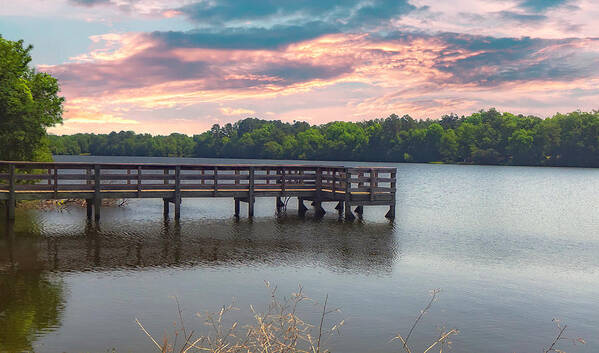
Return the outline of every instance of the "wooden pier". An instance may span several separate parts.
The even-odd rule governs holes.
[[[278,213],[287,204],[282,200],[293,197],[298,199],[298,213],[301,217],[308,211],[303,201],[311,201],[317,218],[325,215],[322,202],[335,202],[339,215],[350,221],[355,218],[351,208],[360,215],[364,206],[377,205],[389,206],[386,218],[395,218],[396,168],[375,168],[310,165],[216,165],[128,163],[60,163],[0,161],[0,198],[5,204],[7,218],[12,221],[15,217],[16,200],[86,199],[88,218],[100,219],[102,199],[161,198],[164,202],[164,215],[168,216],[170,204],[174,204],[174,218],[180,219],[182,198],[200,198],[229,197],[235,200],[235,216],[239,216],[241,202],[248,204],[248,217],[253,217],[255,197],[273,197]]]

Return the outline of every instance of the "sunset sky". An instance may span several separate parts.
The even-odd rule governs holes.
[[[417,118],[436,118],[449,113],[463,114],[491,107],[504,111],[545,116],[560,112],[599,109],[599,0],[165,0],[0,0],[0,34],[5,38],[33,44],[33,65],[59,78],[66,101],[63,125],[50,129],[57,134],[127,130],[164,134],[174,132],[192,134],[204,131],[214,124],[232,122],[248,116],[292,122],[298,120],[319,123],[335,120],[355,121],[404,114]]]

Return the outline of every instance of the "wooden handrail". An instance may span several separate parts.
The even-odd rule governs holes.
[[[105,190],[136,191],[139,198],[146,189],[164,190],[175,189],[181,192],[188,190],[212,190],[215,194],[221,190],[279,189],[284,194],[287,190],[306,189],[311,188],[318,194],[324,191],[334,193],[368,192],[372,201],[378,193],[395,193],[396,181],[396,168],[319,166],[307,165],[231,165],[217,164],[203,165],[181,164],[107,163],[37,162],[18,162],[0,161],[0,169],[9,173],[0,173],[0,191],[8,192],[13,196],[16,191],[23,192],[28,190],[53,192],[55,199],[62,190],[77,190],[78,184],[82,191],[89,190],[92,184],[94,194],[100,194]],[[351,182],[357,183],[357,187],[352,187]],[[206,184],[206,180],[212,180],[212,184]],[[31,181],[24,185],[19,181]],[[349,174],[354,179],[346,179]],[[249,180],[245,184],[240,180]],[[368,182],[369,186],[364,186],[364,182]],[[276,174],[269,174],[272,169]],[[130,170],[136,170],[136,175]],[[210,175],[204,172],[210,170]],[[181,180],[192,181],[185,183]]]

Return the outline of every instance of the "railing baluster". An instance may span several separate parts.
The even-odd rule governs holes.
[[[374,200],[375,186],[375,174],[373,169],[371,167],[370,169],[370,201],[372,201]]]
[[[180,219],[180,210],[181,200],[180,175],[181,167],[177,164],[175,171],[175,198],[174,196],[175,219],[178,220]]]
[[[218,167],[216,166],[214,166],[213,187],[213,193],[215,197],[217,192],[218,186]]]
[[[137,197],[139,198],[141,197],[142,187],[142,168],[143,167],[139,166],[137,168]]]
[[[94,218],[95,218],[97,222],[100,218],[100,210],[102,201],[101,198],[101,170],[100,165],[96,164],[95,166],[94,164]]]
[[[248,200],[248,217],[251,217],[250,218],[254,216],[254,199],[255,177],[255,170],[253,166],[249,166],[249,179]]]
[[[55,165],[53,172],[54,170],[53,180],[54,178],[54,189],[53,187],[54,193],[54,198],[57,198],[58,192],[58,170],[56,166]]]
[[[9,220],[14,220],[15,218],[16,199],[15,194],[16,185],[15,164],[9,164],[9,198],[7,202],[7,216]]]

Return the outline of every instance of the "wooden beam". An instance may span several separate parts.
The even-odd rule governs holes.
[[[346,172],[345,189],[345,220],[350,221],[354,220],[355,218],[351,210],[351,204],[350,206],[351,196],[350,192],[351,186],[351,173],[348,169]]]
[[[9,221],[15,220],[16,196],[15,198],[16,180],[15,164],[9,164],[9,197],[6,203],[7,213],[7,217]]]
[[[101,167],[97,163],[94,167],[94,217],[96,221],[99,221],[101,212],[101,206],[102,202],[101,195]]]
[[[175,216],[175,220],[179,220],[180,218],[181,196],[180,176],[181,168],[180,166],[176,166],[175,173],[175,189],[174,204]]]
[[[248,217],[251,218],[254,216],[254,199],[255,177],[255,168],[253,167],[249,167],[249,176],[248,207]]]

